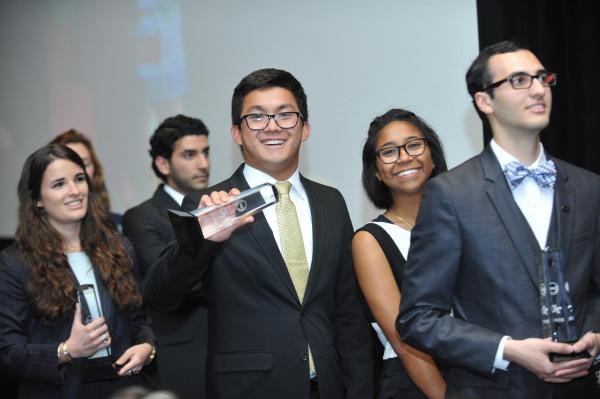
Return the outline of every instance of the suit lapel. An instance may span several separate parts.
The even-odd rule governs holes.
[[[570,186],[568,184],[568,174],[555,159],[554,161],[557,168],[557,177],[555,187],[555,191],[554,204],[556,208],[557,224],[558,237],[557,238],[563,262],[566,262],[569,257],[570,245],[570,238],[572,234],[573,218],[573,197]],[[564,267],[568,267],[566,263]]]
[[[247,230],[255,240],[257,245],[262,251],[265,257],[269,262],[271,266],[275,271],[295,301],[299,304],[299,299],[294,287],[286,265],[271,229],[263,213],[262,211],[254,216],[254,222],[241,227]],[[230,179],[231,187],[235,187],[240,189],[240,191],[250,188],[243,175],[243,164],[234,174]]]
[[[322,200],[318,197],[317,193],[313,190],[312,183],[301,175],[301,181],[307,193],[311,211],[312,227],[312,233],[313,251],[310,270],[306,290],[304,296],[304,303],[307,302],[314,286],[318,280],[318,275],[321,265],[320,258],[324,251],[324,244],[325,240],[319,238],[326,234],[327,227],[325,221],[325,217],[323,213],[324,207],[318,204],[322,204]]]
[[[94,274],[96,279],[96,283],[97,289],[99,296],[98,300],[102,309],[102,315],[105,319],[109,328],[112,326],[112,299],[104,285],[102,280],[100,274],[97,269],[94,269]]]
[[[155,207],[162,211],[159,213],[168,220],[168,216],[165,210],[168,209],[180,210],[181,208],[177,203],[168,193],[164,191],[164,184],[160,184],[155,191],[151,201]]]
[[[490,183],[486,190],[488,197],[496,210],[503,225],[511,239],[534,286],[537,289],[539,279],[537,270],[536,261],[539,254],[540,248],[532,246],[531,232],[526,221],[514,199],[511,191],[505,178],[499,163],[488,145],[480,156],[485,178]]]

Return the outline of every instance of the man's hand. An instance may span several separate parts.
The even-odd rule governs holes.
[[[237,188],[233,188],[228,193],[224,191],[214,191],[207,195],[203,195],[200,200],[199,208],[222,204],[228,202],[233,197],[237,196],[241,193]],[[230,238],[231,234],[238,228],[255,220],[252,216],[248,216],[239,220],[231,226],[215,234],[209,236],[207,239],[216,242],[222,242]]]
[[[530,371],[546,382],[559,383],[569,382],[573,379],[587,375],[592,362],[593,358],[587,358],[571,360],[560,362],[550,362],[550,353],[564,354],[566,355],[579,352],[578,348],[589,345],[593,346],[592,342],[596,341],[596,350],[598,341],[596,337],[589,337],[583,342],[583,338],[577,343],[582,342],[579,346],[564,343],[554,342],[548,339],[531,338],[523,340],[514,340],[510,339],[506,341],[504,352],[504,358],[512,362],[516,363]]]

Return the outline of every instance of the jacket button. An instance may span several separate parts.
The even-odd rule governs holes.
[[[306,362],[308,360],[308,356],[305,352],[301,353],[299,359],[301,360],[299,361]]]

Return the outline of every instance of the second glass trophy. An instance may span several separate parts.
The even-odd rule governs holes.
[[[568,282],[565,277],[564,268],[560,251],[554,248],[548,248],[542,251],[538,259],[538,272],[540,281],[540,285],[539,289],[540,295],[542,330],[542,335],[545,339],[548,337],[557,342],[573,343],[578,340],[578,335],[575,323],[575,312],[571,301]],[[588,352],[582,352],[565,355],[552,353],[550,356],[551,360],[556,362],[574,359],[574,358],[589,357]]]

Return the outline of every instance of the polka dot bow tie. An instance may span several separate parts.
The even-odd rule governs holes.
[[[513,189],[517,187],[525,178],[529,176],[534,179],[538,186],[545,188],[553,188],[556,181],[556,168],[554,163],[551,159],[539,165],[537,168],[531,169],[527,168],[515,161],[511,162],[504,167],[504,173],[510,184]]]

